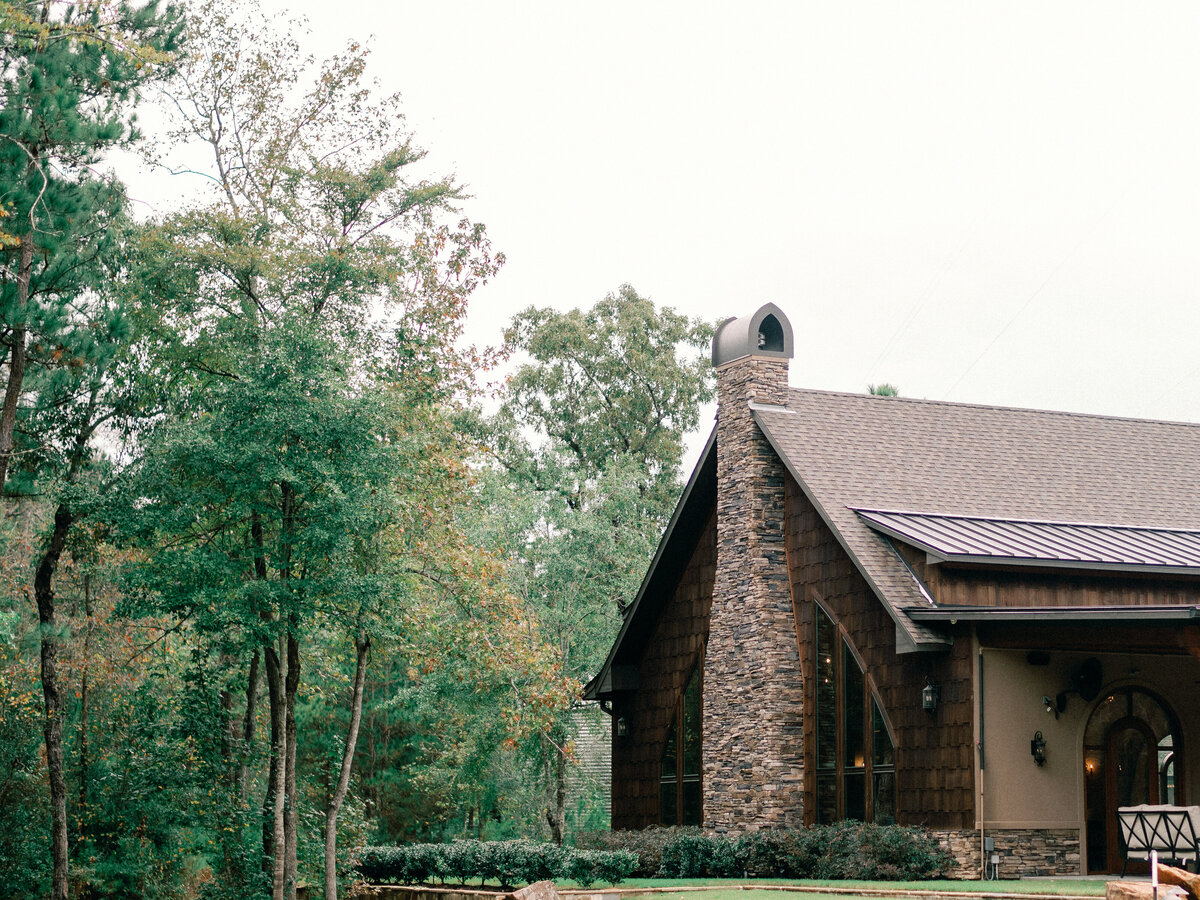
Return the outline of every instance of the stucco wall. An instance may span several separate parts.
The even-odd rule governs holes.
[[[986,832],[1014,829],[1081,829],[1082,859],[1087,859],[1085,816],[1085,778],[1084,735],[1090,715],[1113,690],[1134,685],[1161,696],[1180,720],[1183,746],[1182,795],[1177,801],[1192,804],[1200,800],[1200,661],[1178,655],[1124,654],[1095,654],[1084,651],[1051,651],[1046,665],[1031,665],[1026,650],[984,649],[984,728],[983,815]],[[1069,686],[1069,674],[1089,656],[1097,656],[1103,666],[1103,686],[1097,699],[1087,703],[1077,694],[1068,694],[1066,709],[1056,717],[1045,712],[1042,696],[1054,697]],[[1046,743],[1046,765],[1038,767],[1031,754],[1030,740],[1040,730]]]

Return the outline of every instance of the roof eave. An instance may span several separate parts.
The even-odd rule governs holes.
[[[595,676],[584,686],[583,699],[596,700],[610,696],[617,691],[612,674],[612,669],[643,608],[643,602],[652,584],[669,545],[675,536],[679,524],[694,495],[699,494],[699,485],[704,479],[707,466],[715,464],[716,430],[714,426],[680,498],[634,599],[625,612],[621,627],[605,661]]]
[[[915,621],[930,622],[1017,622],[1021,623],[1038,622],[1052,623],[1057,622],[1169,622],[1192,621],[1200,618],[1200,607],[1184,605],[1158,606],[1081,606],[1059,607],[1011,607],[947,606],[943,605],[935,608],[911,611],[910,615]]]

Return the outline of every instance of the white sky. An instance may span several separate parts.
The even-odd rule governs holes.
[[[626,281],[659,304],[711,320],[750,313],[768,299],[785,309],[797,335],[792,385],[862,392],[869,382],[893,382],[908,396],[1200,422],[1200,4],[953,2],[626,3],[264,0],[265,8],[304,14],[314,29],[307,44],[320,56],[374,34],[371,70],[385,89],[402,91],[410,126],[437,171],[456,173],[474,195],[463,212],[484,223],[509,264],[475,299],[468,332],[477,343],[495,343],[511,314],[528,305],[587,306]]]

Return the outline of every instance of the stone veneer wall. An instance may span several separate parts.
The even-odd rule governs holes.
[[[999,875],[1001,879],[1021,877],[1071,875],[1081,875],[1080,834],[1079,829],[1009,829],[986,831],[986,836],[994,840],[994,853],[999,856]],[[981,877],[980,851],[980,835],[978,831],[936,831],[942,844],[955,858],[960,865],[949,873],[952,878],[977,879]]]
[[[717,563],[704,668],[703,727],[704,826],[721,831],[803,826],[803,692],[785,546],[785,467],[752,419],[748,403],[787,404],[787,359],[751,356],[728,363],[717,369],[718,389]]]

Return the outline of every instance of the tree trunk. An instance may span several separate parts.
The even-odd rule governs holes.
[[[269,808],[270,816],[269,823],[264,815],[264,863],[268,858],[271,862],[272,886],[272,900],[284,900],[285,858],[285,836],[284,821],[286,734],[284,723],[284,690],[282,666],[277,648],[272,644],[265,649],[265,664],[270,704],[271,738],[272,745],[269,774],[268,802],[264,802],[264,812]]]
[[[297,733],[295,717],[295,704],[299,681],[300,669],[298,642],[295,635],[294,626],[289,629],[287,636],[287,673],[285,683],[285,784],[286,797],[284,826],[285,854],[285,879],[287,900],[297,900],[297,807],[296,756]]]
[[[34,586],[41,630],[41,676],[45,706],[44,733],[50,786],[52,837],[52,900],[68,900],[68,841],[62,733],[62,704],[57,675],[57,642],[53,580],[73,519],[72,514],[65,504],[60,504],[56,510],[52,535],[36,570]]]
[[[245,708],[241,738],[241,749],[237,777],[238,794],[244,804],[247,798],[249,774],[249,764],[253,746],[256,721],[256,711],[261,653],[256,648],[252,657],[248,677]]]
[[[324,841],[325,849],[324,870],[325,900],[337,900],[337,873],[336,869],[337,821],[348,790],[361,720],[367,658],[370,642],[369,636],[361,628],[356,636],[356,669],[351,701],[351,717],[348,731],[346,735],[338,781],[327,804]]]
[[[89,799],[89,779],[88,775],[89,757],[88,739],[89,735],[89,674],[92,625],[92,607],[90,593],[90,575],[84,575],[83,584],[84,610],[86,621],[84,633],[83,664],[80,679],[80,726],[79,749],[79,796],[81,833],[86,829],[88,818],[87,814]]]
[[[26,345],[27,331],[25,319],[32,268],[33,248],[33,230],[32,226],[20,239],[17,284],[17,305],[10,343],[8,380],[0,413],[0,493],[4,488],[12,452],[16,413],[24,376],[27,352]],[[30,168],[35,166],[34,160],[30,160]]]
[[[564,840],[565,826],[565,806],[567,762],[564,742],[556,743],[547,739],[551,747],[551,759],[547,760],[548,792],[550,796],[545,815],[551,832],[551,837],[554,843],[561,846]],[[553,774],[548,770],[553,766]]]
[[[268,777],[268,786],[263,803],[263,870],[272,876],[272,900],[284,900],[284,769],[286,733],[284,726],[284,680],[280,655],[276,644],[272,642],[263,649],[269,702],[271,748]],[[264,548],[264,533],[259,515],[254,511],[251,518],[251,537],[253,542],[255,580],[267,581],[268,573]],[[264,623],[272,622],[272,613],[263,611],[260,616]]]
[[[234,785],[236,777],[236,752],[237,738],[235,730],[235,717],[233,711],[233,694],[223,677],[219,695],[219,704],[221,720],[221,738],[220,747],[222,767],[221,780],[228,785]],[[222,673],[228,672],[233,666],[234,660],[227,650],[222,650],[219,655],[219,666]]]

